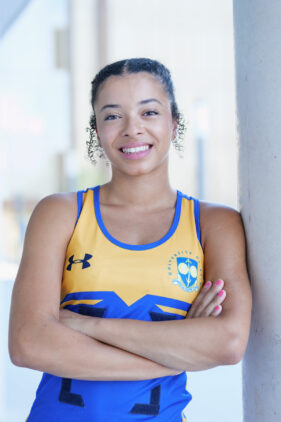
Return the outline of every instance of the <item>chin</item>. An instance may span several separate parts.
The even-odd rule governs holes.
[[[153,167],[147,163],[134,163],[134,165],[130,166],[124,166],[126,165],[120,166],[112,165],[112,169],[113,171],[115,170],[123,174],[125,174],[129,176],[139,176],[147,174],[153,172],[154,168],[155,167]]]
[[[152,170],[146,169],[141,169],[139,168],[137,169],[138,168],[130,170],[126,170],[122,173],[124,173],[129,176],[140,176],[145,175],[151,173]]]
[[[160,169],[161,171],[161,164],[154,166],[142,165],[144,166],[137,166],[134,168],[121,170],[129,176],[142,176],[151,174],[152,175],[156,173],[154,172],[159,172]]]

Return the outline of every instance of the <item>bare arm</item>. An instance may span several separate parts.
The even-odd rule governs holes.
[[[86,318],[78,329],[99,340],[147,358],[166,366],[172,367],[179,370],[201,370],[210,368],[217,365],[237,363],[243,356],[247,343],[250,323],[251,303],[251,295],[245,261],[245,242],[243,228],[239,213],[230,209],[206,204],[201,207],[201,217],[202,237],[205,255],[205,280],[218,280],[220,276],[224,280],[227,297],[224,303],[222,314],[216,318],[212,317],[180,320],[181,321],[151,322],[129,320]]]
[[[147,379],[174,374],[178,372],[164,367],[147,359],[109,345],[104,344],[66,326],[59,321],[60,288],[66,248],[74,228],[77,212],[75,195],[68,194],[51,196],[41,201],[34,211],[27,229],[22,259],[14,287],[10,314],[9,347],[11,359],[16,365],[23,366],[54,374],[58,376],[88,380],[130,380]]]

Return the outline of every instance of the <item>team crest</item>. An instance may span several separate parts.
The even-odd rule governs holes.
[[[173,255],[170,259],[168,265],[168,273],[172,278],[173,284],[178,285],[182,289],[187,292],[197,292],[202,283],[202,271],[198,264],[200,264],[199,257],[193,257],[191,252],[188,253],[185,249],[185,251],[181,251]]]

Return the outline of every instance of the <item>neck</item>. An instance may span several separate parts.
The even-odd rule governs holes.
[[[161,170],[156,168],[154,172],[136,176],[129,176],[113,169],[112,178],[110,182],[102,186],[101,191],[101,202],[109,204],[146,208],[153,208],[166,207],[174,203],[176,196],[176,190],[171,187],[168,176],[168,167],[163,172],[163,166]]]

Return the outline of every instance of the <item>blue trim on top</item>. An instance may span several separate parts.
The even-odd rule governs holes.
[[[201,236],[200,221],[200,203],[198,199],[193,198],[194,202],[194,215],[196,227],[197,237],[202,248],[201,240]]]
[[[188,196],[184,194],[182,194],[183,197],[188,199],[189,200],[193,200],[194,202],[194,215],[197,237],[203,251],[202,243],[201,242],[201,238],[200,219],[200,201],[197,199],[191,196]]]
[[[114,244],[122,248],[132,250],[146,250],[154,248],[162,244],[168,240],[174,233],[178,225],[180,218],[181,213],[182,193],[177,190],[177,195],[175,211],[173,222],[168,232],[164,237],[157,241],[148,244],[140,245],[135,245],[129,244],[119,241],[112,236],[108,231],[105,226],[103,222],[100,209],[99,198],[100,184],[94,188],[94,207],[97,221],[100,228],[106,238]]]
[[[76,223],[75,223],[76,225],[78,221],[82,210],[83,204],[83,193],[87,192],[83,190],[81,190],[77,192],[77,195],[78,209]]]

